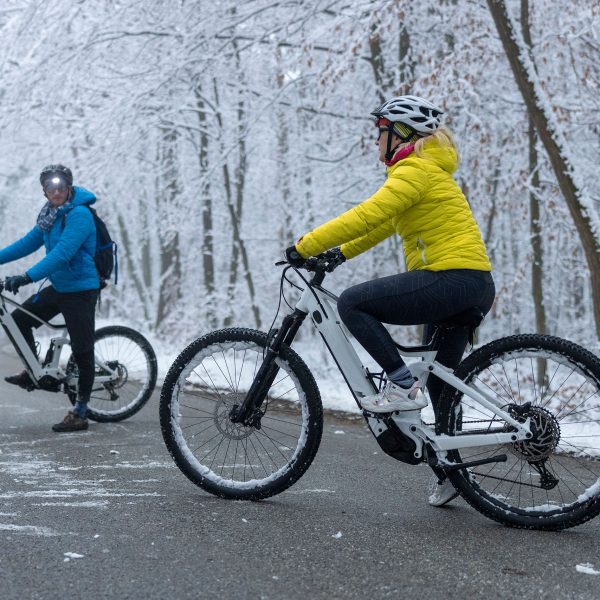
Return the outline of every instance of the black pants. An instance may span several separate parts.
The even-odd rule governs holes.
[[[468,270],[430,271],[418,270],[374,280],[351,287],[342,293],[338,302],[338,310],[341,318],[350,331],[387,374],[401,367],[404,363],[392,338],[383,323],[401,325],[431,324],[451,317],[463,311],[476,306],[485,314],[491,309],[495,295],[494,283],[490,272]],[[436,360],[446,367],[455,368],[460,362],[468,341],[468,331],[465,327],[446,331],[439,348]],[[432,375],[428,382],[428,389],[435,408],[443,382]],[[424,333],[425,341],[429,342],[435,328],[427,325]]]
[[[39,293],[26,300],[22,307],[47,322],[60,313],[64,316],[66,326],[71,342],[72,351],[79,370],[79,397],[87,401],[91,393],[94,377],[94,347],[95,309],[99,291],[95,289],[68,293],[59,293],[51,286],[45,288]],[[35,355],[35,344],[32,328],[38,328],[41,323],[17,308],[12,315],[23,336]]]

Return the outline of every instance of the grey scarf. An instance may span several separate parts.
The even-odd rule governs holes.
[[[43,231],[49,231],[55,223],[59,211],[63,206],[67,206],[69,203],[58,207],[54,206],[49,200],[43,207],[40,212],[37,218],[37,224],[39,228]]]

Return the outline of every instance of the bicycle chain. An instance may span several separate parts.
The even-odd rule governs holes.
[[[464,421],[462,422],[468,424],[481,423],[502,423],[501,419],[496,421],[491,421],[488,419],[483,419],[481,420],[474,420]],[[432,427],[436,425],[436,423],[423,422],[426,426]]]

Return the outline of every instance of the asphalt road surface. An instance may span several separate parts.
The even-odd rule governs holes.
[[[51,424],[62,419],[67,409],[66,396],[41,392],[27,393],[0,381],[0,599],[97,598],[254,598],[258,599],[373,598],[445,598],[600,599],[600,519],[561,533],[537,533],[506,528],[481,516],[459,499],[446,509],[434,509],[426,503],[429,469],[404,465],[384,455],[361,422],[327,418],[321,450],[311,468],[292,489],[270,500],[256,503],[227,501],[212,497],[189,482],[174,465],[165,448],[159,429],[157,394],[139,414],[119,424],[92,424],[88,433],[57,435],[50,430]],[[13,356],[0,351],[1,376],[17,371],[20,365]]]

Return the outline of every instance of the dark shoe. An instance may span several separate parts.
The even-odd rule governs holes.
[[[52,426],[52,430],[56,432],[70,432],[83,431],[88,429],[88,420],[69,410],[63,421]]]
[[[25,369],[22,372],[16,375],[9,376],[5,377],[5,381],[11,384],[16,385],[25,389],[34,389],[35,385],[31,379],[29,374]]]

